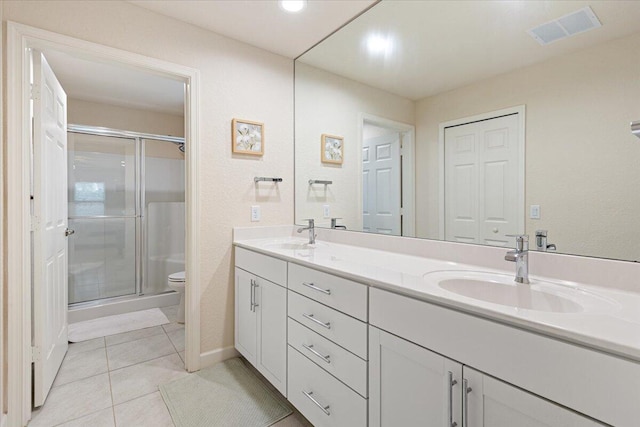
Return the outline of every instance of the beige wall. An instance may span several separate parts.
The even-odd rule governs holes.
[[[293,61],[146,10],[123,1],[49,1],[43,2],[7,1],[4,8],[4,19],[18,22],[86,40],[199,69],[201,74],[200,101],[200,148],[202,167],[200,174],[201,227],[198,232],[201,238],[201,337],[202,353],[233,345],[233,299],[232,226],[284,224],[293,222]],[[260,159],[231,154],[230,125],[233,117],[265,122],[266,152]],[[254,175],[279,176],[285,180],[276,186],[254,186]],[[250,207],[254,203],[262,206],[262,223],[250,223]]]
[[[296,63],[296,213],[295,218],[300,224],[302,219],[315,218],[317,223],[327,225],[330,219],[323,219],[323,205],[329,203],[332,217],[343,218],[339,223],[346,225],[348,229],[362,230],[361,164],[362,160],[362,153],[358,130],[362,112],[403,123],[413,124],[414,120],[415,105],[413,101],[371,87],[301,63]],[[342,165],[324,164],[320,161],[321,134],[344,136],[344,159]],[[332,180],[333,184],[328,186],[318,185],[308,186],[308,179]]]
[[[68,123],[95,126],[108,127],[114,129],[132,131],[159,135],[184,136],[184,119],[183,115],[170,114],[147,110],[105,104],[69,98],[68,103]]]
[[[640,228],[636,225],[640,206],[640,193],[636,187],[640,180],[640,141],[630,133],[629,122],[640,119],[640,56],[631,52],[640,52],[640,33],[570,55],[506,74],[417,102],[417,163],[419,167],[416,181],[418,236],[434,238],[438,237],[438,125],[442,122],[523,104],[526,104],[526,232],[532,236],[536,229],[549,229],[549,241],[557,243],[559,252],[633,260],[640,260]],[[530,204],[541,205],[541,220],[532,220],[527,217]]]

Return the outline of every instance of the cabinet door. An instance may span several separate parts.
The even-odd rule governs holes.
[[[235,272],[235,347],[249,362],[255,366],[257,355],[257,330],[256,309],[253,304],[254,300],[254,291],[253,284],[257,277],[236,267]]]
[[[471,389],[467,395],[468,400],[465,404],[468,418],[465,427],[512,427],[583,427],[604,426],[604,425],[553,403],[465,366],[464,370],[464,383]]]
[[[286,289],[266,280],[258,279],[256,291],[256,311],[258,318],[258,354],[256,368],[286,397],[287,371],[287,298]]]
[[[369,379],[370,383],[369,422],[371,427],[419,426],[450,427],[455,424],[461,426],[461,393],[462,365],[423,348],[373,327],[369,327],[370,353]]]

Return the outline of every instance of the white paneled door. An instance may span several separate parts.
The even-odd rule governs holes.
[[[400,132],[367,139],[363,142],[363,231],[395,235],[401,235],[401,196],[402,192],[401,181]]]
[[[32,225],[34,242],[33,289],[34,379],[34,406],[41,406],[45,400],[68,348],[67,334],[68,276],[67,238],[68,234],[67,177],[67,126],[66,95],[41,52],[32,51],[33,75],[32,97],[33,101],[33,211]]]
[[[525,232],[518,223],[523,223],[524,206],[520,206],[519,196],[522,170],[519,161],[524,145],[519,136],[519,113],[445,128],[445,239],[451,241],[502,246],[514,245],[513,239],[505,236],[509,234],[519,234]]]

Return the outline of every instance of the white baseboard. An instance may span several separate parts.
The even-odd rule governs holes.
[[[200,368],[202,369],[220,362],[240,355],[238,351],[233,346],[229,346],[224,348],[218,349],[200,354]]]

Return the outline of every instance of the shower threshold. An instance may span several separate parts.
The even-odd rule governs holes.
[[[120,297],[107,298],[103,299],[86,302],[71,304],[68,308],[68,323],[74,323],[107,316],[167,306],[176,305],[180,302],[180,294],[174,291],[168,291],[160,294],[150,295],[131,295]]]

